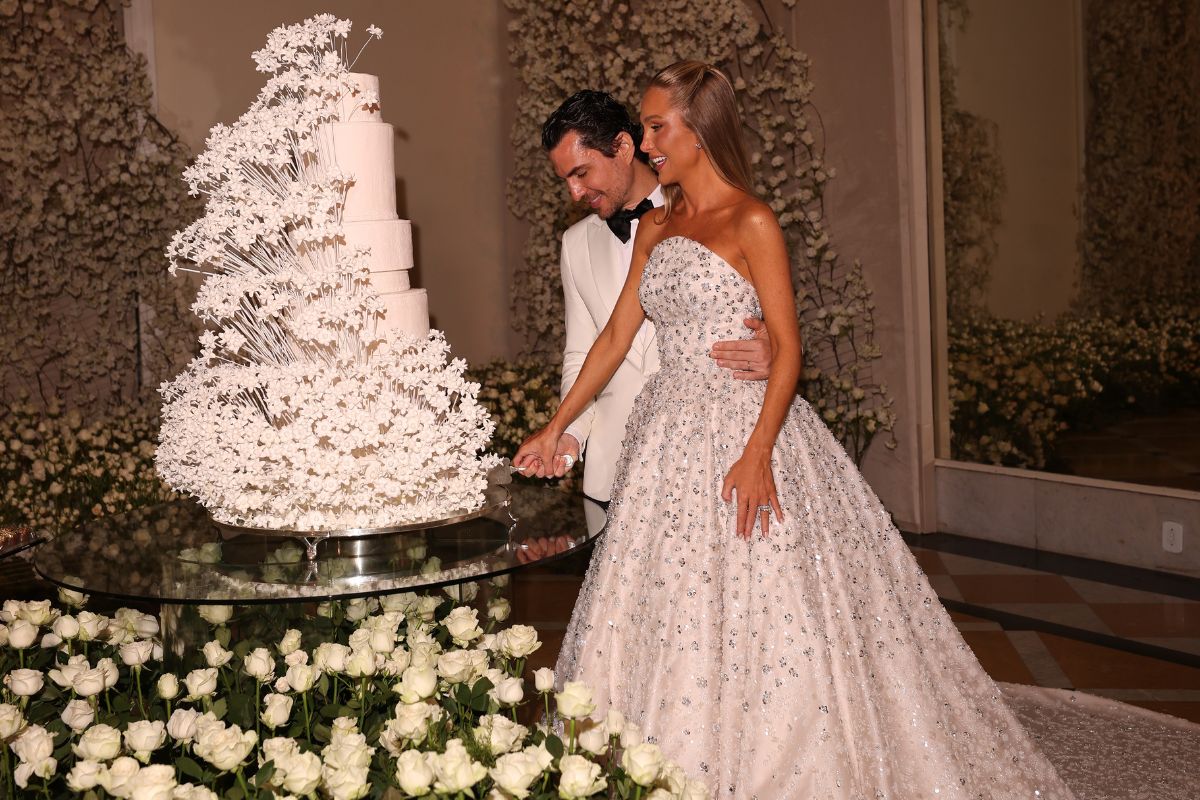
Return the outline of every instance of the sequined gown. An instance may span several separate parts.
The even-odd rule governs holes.
[[[877,498],[813,409],[802,398],[794,401],[777,440],[772,465],[785,520],[748,543],[734,535],[735,511],[719,497],[723,478],[744,447],[761,409],[766,382],[735,381],[707,356],[713,342],[744,336],[743,318],[762,315],[753,286],[716,255],[693,240],[673,236],[657,246],[645,266],[640,299],[657,332],[662,369],[649,378],[629,418],[606,531],[594,555],[557,664],[559,678],[585,680],[597,691],[598,706],[624,709],[688,772],[706,779],[717,797],[912,800],[916,798],[1074,798],[965,644]]]

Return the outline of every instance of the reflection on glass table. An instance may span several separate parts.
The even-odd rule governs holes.
[[[47,580],[71,589],[112,597],[170,603],[243,604],[353,598],[442,587],[503,574],[525,566],[547,563],[577,551],[601,534],[605,512],[594,502],[549,488],[514,484],[508,487],[511,502],[483,516],[448,525],[379,536],[330,538],[317,543],[315,555],[310,561],[302,539],[233,533],[213,523],[205,510],[192,501],[179,501],[140,509],[91,522],[40,546],[34,557],[34,568]]]

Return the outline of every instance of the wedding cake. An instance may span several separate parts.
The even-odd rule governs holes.
[[[196,497],[219,523],[300,533],[390,527],[435,521],[478,509],[484,501],[488,474],[500,460],[483,452],[495,427],[476,397],[479,386],[465,379],[466,362],[451,357],[443,333],[430,329],[427,293],[410,285],[413,254],[410,222],[397,218],[392,127],[380,117],[377,77],[352,72],[346,58],[350,22],[323,15],[274,31],[254,61],[271,77],[250,109],[234,124],[214,126],[202,152],[184,176],[193,194],[205,196],[205,215],[177,233],[167,251],[172,268],[204,276],[193,309],[207,324],[197,359],[161,389],[164,399],[157,468],[168,485]]]

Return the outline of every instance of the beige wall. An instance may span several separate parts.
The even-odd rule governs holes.
[[[952,58],[958,69],[958,98],[963,109],[997,123],[998,144],[1007,179],[1007,192],[1002,205],[1002,221],[997,231],[998,254],[992,268],[986,299],[989,310],[1003,318],[1030,319],[1042,312],[1052,317],[1065,310],[1075,295],[1079,272],[1077,240],[1079,234],[1078,195],[1082,173],[1082,71],[1078,0],[1051,3],[1044,0],[971,0],[968,27],[949,42]]]
[[[933,455],[922,447],[932,441],[928,413],[922,411],[922,397],[929,389],[920,385],[922,365],[928,358],[928,342],[921,339],[921,296],[913,297],[915,272],[927,270],[927,263],[913,259],[914,210],[910,206],[911,182],[926,180],[908,170],[912,146],[907,130],[909,86],[905,84],[904,0],[840,0],[798,0],[792,19],[792,40],[811,57],[812,99],[825,125],[827,162],[839,172],[826,191],[827,215],[833,239],[842,258],[861,261],[875,301],[876,337],[884,356],[873,365],[873,378],[886,384],[896,402],[898,448],[890,451],[877,441],[867,455],[863,472],[901,526],[911,530],[921,528],[922,504],[920,477],[923,463],[930,464]],[[923,225],[925,209],[916,209],[915,219]]]
[[[383,3],[360,0],[343,0],[335,5],[304,0],[211,0],[201,3],[154,0],[150,3],[159,112],[162,120],[198,150],[213,123],[234,121],[254,99],[266,76],[256,72],[249,54],[262,46],[270,29],[330,10],[353,21],[359,42],[368,23],[380,25],[385,35],[367,49],[355,70],[380,74],[383,115],[395,128],[399,214],[413,220],[416,255],[415,285],[428,288],[433,324],[445,331],[455,353],[476,363],[512,352],[513,344],[507,313],[510,269],[506,266],[504,174],[508,157],[507,129],[501,127],[502,77],[507,60],[502,44],[504,13],[500,3],[475,0],[432,0]]]

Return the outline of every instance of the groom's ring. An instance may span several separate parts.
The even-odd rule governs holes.
[[[575,462],[575,458],[570,454],[564,454],[562,457],[565,463],[565,469],[570,470]]]

